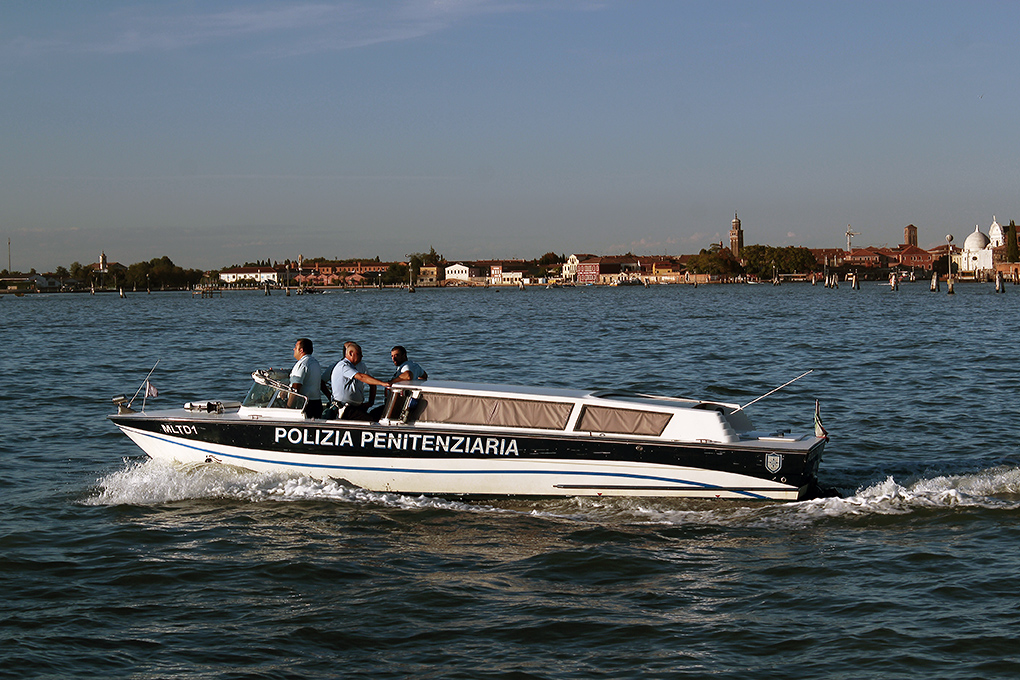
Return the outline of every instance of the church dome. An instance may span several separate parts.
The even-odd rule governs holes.
[[[982,250],[988,246],[990,242],[989,238],[979,230],[979,228],[976,224],[975,231],[966,238],[964,245],[964,250],[969,251],[975,251]]]
[[[1005,234],[1002,227],[998,223],[993,215],[993,221],[990,227],[989,234],[989,238],[992,246],[995,247],[1004,245],[1006,241]]]

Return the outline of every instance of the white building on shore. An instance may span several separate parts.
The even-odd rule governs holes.
[[[445,278],[447,281],[454,280],[460,280],[470,282],[475,280],[482,276],[480,268],[470,265],[462,263],[455,263],[445,267]]]
[[[593,257],[595,255],[575,253],[570,255],[563,264],[561,276],[565,281],[577,281],[578,267],[580,263]]]
[[[1005,244],[1005,233],[994,217],[987,235],[980,231],[979,225],[975,225],[975,230],[968,235],[961,250],[953,255],[953,260],[961,274],[979,277],[991,274],[994,270],[994,249]]]
[[[219,273],[220,280],[228,284],[257,284],[261,285],[267,283],[276,284],[279,280],[279,274],[275,268],[262,266],[260,267],[241,267],[221,270]]]

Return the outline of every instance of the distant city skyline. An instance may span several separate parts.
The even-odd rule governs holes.
[[[394,262],[431,247],[453,259],[538,258],[545,252],[688,254],[729,239],[730,219],[739,212],[747,244],[844,247],[846,224],[854,226],[854,245],[896,244],[906,224],[916,224],[922,249],[1018,213],[1020,164],[1016,157],[1019,66],[1007,27],[1020,24],[1020,4],[1004,2],[782,3],[592,0],[504,0],[291,2],[143,3],[132,0],[76,4],[39,0],[0,6],[0,125],[0,235],[12,239],[12,269],[47,271],[102,252],[127,264],[165,255],[183,266],[205,269],[275,257],[376,257]]]
[[[356,255],[346,254],[325,255],[318,253],[304,253],[282,255],[272,254],[216,264],[212,266],[199,266],[169,258],[177,265],[188,269],[217,270],[266,260],[282,264],[288,260],[296,263],[300,257],[307,261],[312,259],[373,261],[377,256],[383,262],[406,262],[409,255],[422,253],[426,251],[415,251],[396,258],[385,258],[377,254]],[[598,253],[577,249],[562,251],[538,248],[536,254],[528,256],[508,256],[496,254],[483,254],[471,257],[453,257],[441,252],[447,262],[468,261],[534,261],[551,252],[566,257],[575,254],[586,254],[598,256],[620,255],[631,252],[636,256],[655,256],[668,255],[672,257],[698,254],[702,248],[697,251],[682,252],[625,251]],[[51,273],[58,267],[68,267],[75,262],[86,266],[99,263],[104,255],[108,261],[127,266],[140,262],[147,262],[167,255],[167,253],[146,255],[129,261],[110,257],[103,248],[94,258],[77,258],[45,269],[31,263],[21,269],[12,265],[11,271],[28,272],[31,268],[41,273]],[[845,243],[835,246],[809,246],[793,243],[783,245],[819,250],[824,249],[842,250],[848,253],[860,249],[878,249],[907,244],[905,229],[901,230],[899,240],[868,243],[854,243],[849,251]],[[941,241],[937,240],[926,246],[918,236],[918,246],[925,250],[933,250],[946,245],[945,235],[941,235]],[[954,234],[954,247],[960,248],[963,241],[975,229],[963,229]],[[987,227],[977,223],[974,228],[986,233],[998,217],[994,216]],[[730,246],[724,238],[706,244],[705,249],[714,245]],[[905,226],[913,226],[915,238],[920,230],[912,223]],[[859,232],[853,231],[853,239],[859,239]],[[745,245],[775,245],[760,243],[749,243]],[[840,237],[846,240],[846,228]],[[1010,223],[1006,219],[1003,229]]]
[[[301,253],[295,256],[288,255],[282,256],[270,255],[215,265],[211,267],[198,267],[185,262],[174,261],[175,265],[188,269],[197,269],[211,271],[226,269],[234,267],[267,266],[253,263],[268,262],[268,266],[278,265],[283,266],[285,262],[289,261],[295,264],[303,258],[307,262],[313,260],[346,261],[359,260],[365,262],[372,262],[378,257],[380,262],[389,263],[407,262],[410,255],[421,255],[422,250],[396,258],[389,259],[376,255],[348,255],[342,254],[331,256],[314,253]],[[567,258],[573,255],[588,255],[598,257],[610,257],[626,253],[593,253],[576,249],[561,252],[539,249],[541,253],[529,257],[489,255],[462,258],[450,257],[443,253],[439,253],[446,263],[467,262],[509,262],[518,261],[533,262],[541,259],[544,254],[551,253]],[[794,247],[803,247],[817,251],[829,250],[849,253],[861,250],[880,250],[906,245],[918,246],[918,228],[910,222],[901,233],[902,238],[896,242],[868,243],[851,244],[849,249],[844,245],[830,247],[811,247],[787,244]],[[33,268],[40,273],[52,273],[56,267],[67,267],[75,262],[85,266],[101,264],[106,261],[125,266],[160,258],[166,255],[152,255],[128,262],[110,258],[103,249],[94,260],[79,258],[46,270],[33,265],[20,270],[23,274]],[[974,230],[962,230],[966,233],[954,234],[954,249],[960,249],[964,240],[976,230],[986,235],[990,228],[983,228],[979,223]],[[656,257],[664,255],[671,257],[678,257],[695,255],[699,252],[673,253],[639,252],[627,251],[638,257]],[[927,245],[919,245],[924,251],[938,251],[947,247],[944,235],[942,241]],[[722,240],[707,244],[733,248]],[[1003,225],[999,225],[1003,230],[1009,225],[1009,220]],[[735,217],[732,222],[739,222],[734,228],[738,227],[740,221]],[[858,236],[858,232],[852,232],[854,239]],[[990,225],[997,222],[995,215]],[[751,243],[745,245],[772,245]],[[848,237],[845,230],[842,238]],[[731,240],[734,234],[731,230],[730,234]],[[11,271],[20,271],[16,267]],[[913,233],[907,234],[908,229]]]

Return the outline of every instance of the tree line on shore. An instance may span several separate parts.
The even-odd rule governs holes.
[[[799,273],[809,273],[818,270],[818,263],[814,255],[808,248],[792,246],[778,247],[763,245],[752,245],[744,247],[739,254],[743,262],[737,260],[728,248],[714,243],[710,248],[701,250],[699,254],[690,257],[686,263],[687,270],[696,274],[709,274],[727,278],[743,275],[760,278],[771,278],[774,273],[790,274]]]
[[[68,267],[58,266],[51,275],[62,283],[73,281],[77,287],[84,288],[99,286],[134,288],[177,289],[190,288],[201,282],[206,273],[201,270],[183,268],[173,263],[171,259],[165,255],[145,262],[138,262],[120,270],[103,273],[90,265],[84,265],[76,261]],[[0,277],[26,276],[25,273],[4,271],[0,272]],[[30,276],[37,273],[33,267],[26,275]]]
[[[219,269],[208,272],[196,269],[186,269],[174,264],[170,257],[164,256],[102,273],[93,265],[84,265],[76,261],[68,267],[60,266],[45,275],[51,275],[62,283],[73,282],[76,287],[85,289],[95,286],[118,287],[142,289],[173,289],[192,288],[208,278],[216,281]],[[391,263],[386,271],[380,277],[381,283],[394,285],[408,282],[408,267],[417,274],[422,266],[438,265],[446,262],[446,258],[431,246],[429,252],[411,254],[408,263]],[[297,262],[287,258],[282,263],[267,258],[263,260],[247,261],[242,264],[235,263],[222,269],[245,267],[269,267],[278,268],[291,266],[297,274]],[[306,269],[318,263],[331,262],[381,262],[380,257],[370,258],[331,259],[323,257],[303,259],[301,265]],[[538,267],[564,262],[565,256],[547,253],[527,264]],[[39,273],[33,268],[28,272],[1,270],[0,278],[32,276]]]

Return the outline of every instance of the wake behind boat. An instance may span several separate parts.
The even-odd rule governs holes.
[[[120,399],[120,413],[108,417],[151,458],[184,463],[228,464],[256,471],[291,471],[374,491],[413,494],[473,496],[631,496],[799,500],[818,494],[817,472],[827,438],[819,423],[814,434],[756,431],[743,407],[733,404],[605,390],[577,390],[435,381],[394,384],[388,393],[379,422],[305,418],[300,410],[286,407],[289,390],[284,372],[255,371],[255,382],[242,402],[189,402],[180,409],[136,413]]]

